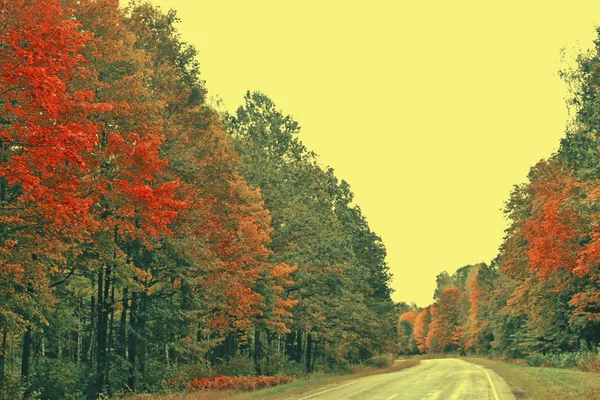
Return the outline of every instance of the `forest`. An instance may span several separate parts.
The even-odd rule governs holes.
[[[271,99],[261,92],[247,92],[242,106],[234,113],[221,112],[209,104],[196,50],[182,39],[177,30],[178,17],[174,11],[165,12],[139,0],[120,8],[118,0],[0,0],[0,398],[93,399],[136,393],[187,389],[191,382],[220,375],[288,378],[316,371],[342,371],[352,364],[374,362],[385,354],[398,353],[398,309],[392,301],[385,246],[366,221],[347,182],[338,179],[299,139],[300,124],[277,108]],[[595,294],[591,278],[594,242],[584,245],[586,264],[574,266],[573,281],[590,283],[578,298],[576,309],[583,312]],[[556,208],[586,191],[583,181],[563,174],[571,189]],[[561,224],[577,215],[560,211],[556,215]],[[578,325],[578,331],[592,334],[595,324]],[[571,273],[556,269],[547,276]],[[570,238],[564,237],[564,246],[571,246]]]
[[[400,352],[407,354],[436,353],[481,354],[508,359],[521,359],[530,365],[576,368],[600,372],[600,181],[600,27],[594,49],[577,57],[575,66],[561,71],[560,76],[567,84],[570,94],[567,104],[573,117],[555,153],[531,167],[525,183],[514,186],[504,210],[508,225],[498,254],[488,265],[484,263],[464,266],[451,275],[444,271],[437,276],[434,303],[424,308],[402,303],[398,323]]]

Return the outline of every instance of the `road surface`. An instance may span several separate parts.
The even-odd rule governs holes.
[[[350,399],[357,400],[361,399],[374,400],[460,400],[502,400],[515,399],[506,382],[493,371],[465,361],[457,359],[448,358],[445,359],[424,360],[417,366],[392,373],[376,375],[345,382],[322,388],[294,397],[282,397],[282,399],[307,400],[341,400]]]

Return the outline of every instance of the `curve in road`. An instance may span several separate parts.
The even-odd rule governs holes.
[[[333,387],[320,389],[300,396],[286,398],[297,400],[510,400],[515,399],[506,382],[493,371],[459,359],[446,358],[442,359],[424,360],[417,366],[392,373],[376,375],[345,382]]]

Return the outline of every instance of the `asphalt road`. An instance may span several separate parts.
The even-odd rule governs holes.
[[[445,359],[424,360],[417,366],[392,373],[371,376],[341,383],[334,386],[326,387],[295,397],[285,397],[291,400],[342,400],[346,399],[391,400],[457,400],[461,399],[470,400],[500,400],[515,399],[506,382],[493,371],[462,360],[449,358]]]

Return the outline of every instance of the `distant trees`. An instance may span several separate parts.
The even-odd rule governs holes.
[[[414,334],[413,329],[414,323],[417,316],[417,310],[411,310],[405,312],[400,315],[398,322],[398,332],[399,352],[406,354],[411,354],[418,353],[419,350],[416,343]]]
[[[217,371],[233,374],[297,373],[362,361],[378,353],[396,350],[396,310],[390,298],[389,276],[382,240],[370,230],[345,181],[338,181],[331,169],[323,169],[298,138],[299,125],[276,109],[272,101],[260,93],[249,94],[235,116],[221,116],[207,105],[195,49],[182,41],[174,26],[178,20],[174,11],[164,13],[146,3],[134,1],[124,10],[117,0],[46,1],[0,1],[0,201],[0,398],[92,398],[131,391],[164,391],[166,387],[184,388],[189,381],[209,377]]]
[[[575,109],[575,118],[561,143],[559,151],[531,168],[527,183],[515,186],[505,207],[505,214],[510,223],[498,256],[489,266],[483,265],[463,267],[451,276],[445,272],[438,275],[433,305],[429,306],[431,321],[427,327],[422,326],[423,317],[414,323],[415,337],[422,351],[444,351],[460,349],[471,352],[496,354],[509,357],[530,357],[541,354],[595,351],[600,341],[600,232],[598,226],[599,208],[600,146],[598,110],[600,102],[598,87],[600,56],[597,48],[595,53],[579,56],[577,70],[563,74],[575,90],[570,103]],[[425,344],[419,341],[424,331],[428,332]]]

